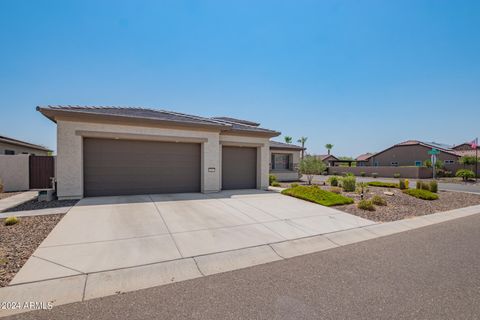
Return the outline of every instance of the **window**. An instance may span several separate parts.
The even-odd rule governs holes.
[[[391,166],[397,166],[400,164],[397,162],[391,162]]]
[[[377,161],[375,161],[374,164],[374,166],[379,166],[379,162]]]
[[[5,150],[4,153],[6,155],[15,155],[15,151],[13,150]]]
[[[292,159],[292,155],[288,154],[272,154],[272,170],[293,170],[293,167],[291,159]]]
[[[415,161],[415,166],[419,167],[422,166],[422,161]]]
[[[444,164],[455,164],[455,161],[453,160],[446,160],[445,159]]]

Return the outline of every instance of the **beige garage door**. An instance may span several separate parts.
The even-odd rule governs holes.
[[[222,146],[222,189],[226,190],[237,189],[256,189],[257,164],[257,149],[249,147],[240,147]]]
[[[149,141],[120,140],[84,138],[84,196],[102,196],[148,194],[194,192],[200,192],[200,158],[201,148],[199,143],[180,143]]]

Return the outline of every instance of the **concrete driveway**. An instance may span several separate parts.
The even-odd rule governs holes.
[[[256,190],[244,190],[240,191],[226,191],[216,194],[181,194],[129,196],[85,198],[72,208],[42,243],[11,283],[15,284],[40,280],[126,268],[256,246],[365,226],[374,222],[332,209],[276,193]]]

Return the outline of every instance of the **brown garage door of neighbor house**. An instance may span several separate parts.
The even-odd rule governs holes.
[[[180,143],[149,141],[103,139],[90,138],[84,138],[84,196],[101,196],[169,193],[200,192],[201,160],[200,161],[201,147],[199,143]]]
[[[239,189],[255,189],[257,184],[256,182],[257,170],[257,149],[249,147],[240,147],[222,146],[222,189],[226,190]]]

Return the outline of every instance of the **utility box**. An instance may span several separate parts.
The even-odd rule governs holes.
[[[55,200],[55,190],[53,189],[49,189],[45,190],[39,191],[38,200],[39,202],[46,201],[50,201]]]

